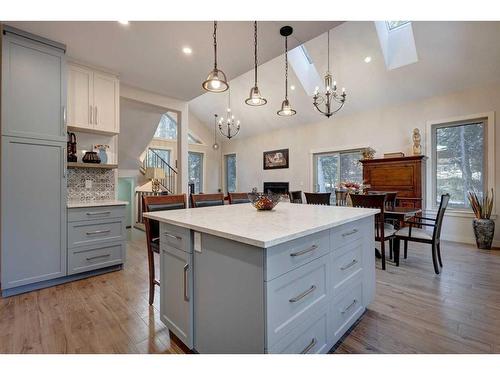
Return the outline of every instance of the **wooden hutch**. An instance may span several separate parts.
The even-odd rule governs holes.
[[[426,156],[420,155],[416,156],[387,158],[361,160],[363,167],[363,177],[364,183],[370,185],[369,190],[384,191],[397,191],[397,205],[401,207],[423,208],[423,199],[425,199],[425,194]]]

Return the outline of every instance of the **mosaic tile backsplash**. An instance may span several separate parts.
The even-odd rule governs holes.
[[[115,199],[115,181],[114,170],[104,169],[96,169],[77,168],[73,169],[68,169],[68,180],[67,193],[68,201],[73,202],[86,202],[106,200],[111,200]],[[92,181],[92,188],[88,189],[85,186],[86,179]]]

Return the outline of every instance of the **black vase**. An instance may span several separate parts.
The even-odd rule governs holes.
[[[493,236],[494,238],[495,223],[493,220],[487,219],[479,219],[475,218],[473,221],[473,227],[476,240],[477,247],[480,249],[485,249],[490,250],[492,246]]]

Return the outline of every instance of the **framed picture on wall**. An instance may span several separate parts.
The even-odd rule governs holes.
[[[267,151],[263,153],[263,170],[276,169],[289,168],[289,149],[281,149],[279,150]]]

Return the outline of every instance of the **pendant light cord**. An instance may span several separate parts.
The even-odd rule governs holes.
[[[288,59],[287,55],[288,51],[288,42],[287,44],[288,37],[285,37],[285,98],[287,101],[288,97]]]
[[[214,47],[214,68],[217,69],[217,21],[214,21],[214,29],[213,33]]]
[[[330,30],[328,30],[328,38],[327,51],[328,57],[327,55],[328,62],[327,73],[331,72],[330,71]]]
[[[254,57],[255,73],[254,71],[255,77],[255,87],[257,87],[257,68],[258,64],[257,53],[257,21],[254,21]]]

